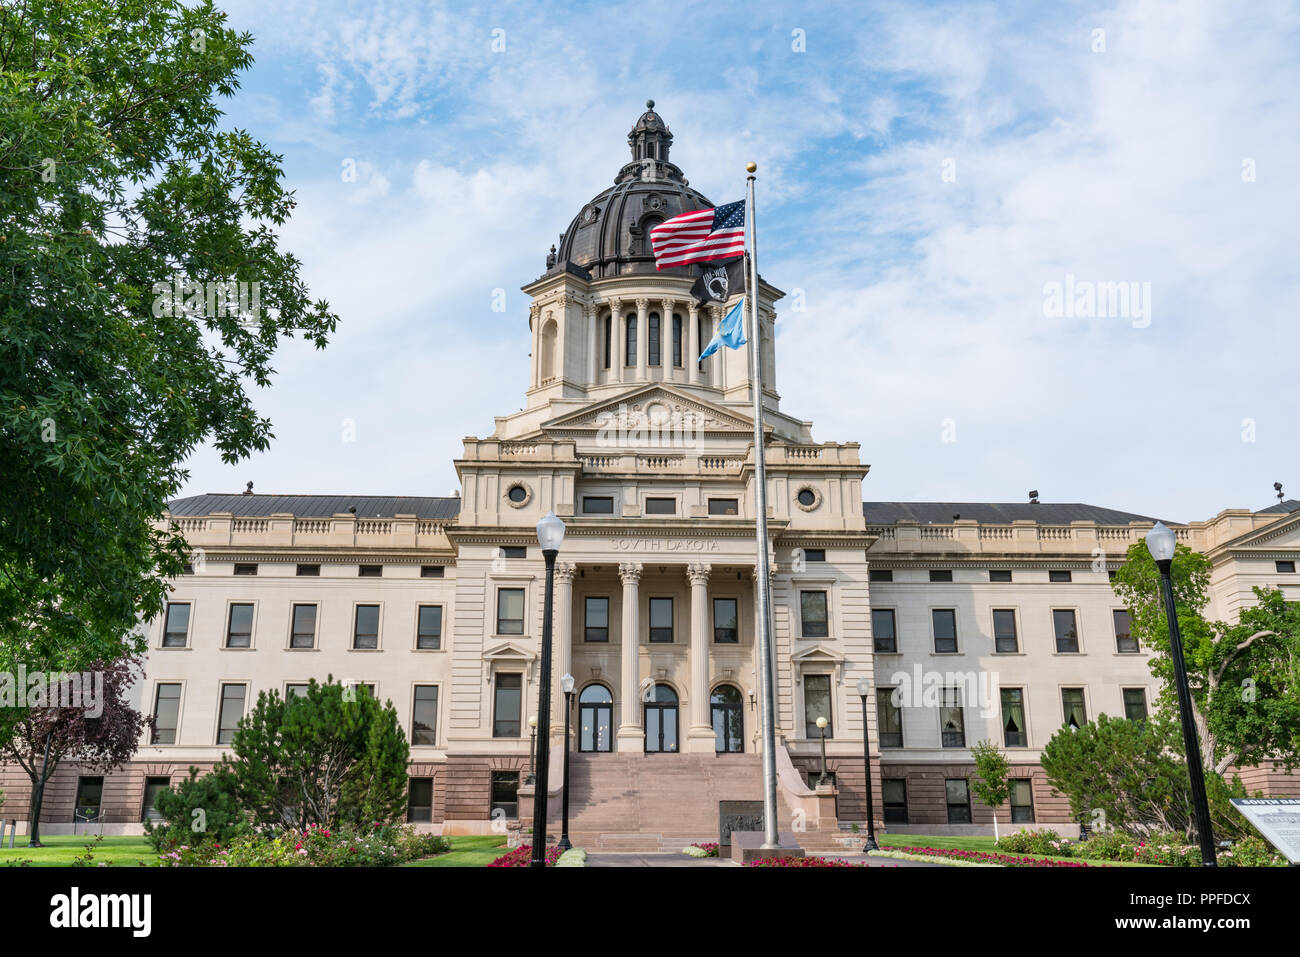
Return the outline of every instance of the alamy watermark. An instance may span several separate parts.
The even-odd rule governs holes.
[[[1043,312],[1047,318],[1113,318],[1130,319],[1134,328],[1145,328],[1150,325],[1152,316],[1151,283],[1134,281],[1101,281],[1079,280],[1071,273],[1067,273],[1063,282],[1049,281],[1043,285]]]
[[[153,300],[152,309],[154,317],[169,317],[180,315],[213,319],[235,316],[245,323],[253,323],[261,320],[260,282],[256,281],[217,280],[201,281],[185,278],[178,274],[170,281],[155,282],[152,286]]]
[[[104,677],[102,672],[56,672],[36,671],[28,672],[25,665],[19,664],[17,673],[0,671],[0,708],[58,708],[81,709],[88,718],[98,718],[104,713]]]

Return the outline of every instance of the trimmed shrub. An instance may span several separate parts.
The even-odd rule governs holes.
[[[1073,857],[1073,846],[1054,831],[1050,829],[1037,830],[1022,831],[1000,838],[994,845],[1000,850],[1018,854],[1034,854],[1059,857]]]
[[[189,776],[178,785],[161,791],[156,798],[155,807],[163,823],[145,822],[146,837],[157,852],[171,850],[177,847],[208,843],[227,845],[237,838],[252,833],[249,816],[241,806],[237,796],[237,785],[232,775],[223,765],[219,765],[210,773],[200,777],[196,767],[190,767]]]
[[[239,837],[227,844],[212,840],[171,848],[160,856],[160,866],[309,867],[389,866],[450,850],[450,840],[436,835],[422,835],[405,828],[376,824],[368,828],[343,827],[332,829],[314,825],[301,831],[287,830],[265,835],[251,834]]]

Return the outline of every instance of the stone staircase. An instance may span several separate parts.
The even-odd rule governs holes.
[[[724,800],[762,800],[761,757],[753,754],[664,754],[572,753],[570,773],[570,837],[573,844],[591,851],[675,852],[694,842],[717,842],[719,833],[718,802]],[[839,834],[806,830],[796,834],[802,846],[819,849],[839,848]],[[778,817],[780,831],[794,831],[790,806],[778,786]],[[548,803],[548,835],[554,840],[560,829],[560,803],[558,793]]]

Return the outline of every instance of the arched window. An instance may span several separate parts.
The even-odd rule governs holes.
[[[629,313],[625,320],[626,335],[625,366],[635,366],[637,353],[636,343],[637,327],[637,317],[635,313]]]
[[[556,354],[557,323],[552,319],[546,321],[541,333],[541,362],[540,375],[543,380],[553,377],[556,373],[555,364]]]
[[[644,712],[645,753],[674,753],[678,752],[678,697],[671,687],[663,684],[656,684],[645,697],[643,708]]]
[[[612,351],[611,347],[612,329],[612,313],[604,318],[603,331],[604,335],[603,354],[603,367],[608,370],[611,365],[611,357]]]
[[[710,699],[712,724],[715,735],[715,752],[720,753],[739,753],[743,751],[743,701],[740,691],[732,685],[720,685],[713,692]]]
[[[661,364],[661,326],[660,317],[657,312],[651,312],[648,317],[648,365],[657,366]]]
[[[606,687],[600,684],[590,684],[580,692],[578,722],[579,751],[588,752],[612,752],[612,695]]]
[[[683,367],[682,317],[678,314],[674,314],[672,318],[672,337],[673,359],[672,363],[674,367]]]

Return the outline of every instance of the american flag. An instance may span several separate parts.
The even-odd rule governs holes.
[[[682,214],[667,220],[652,228],[650,234],[657,270],[706,261],[732,258],[744,253],[744,234],[745,204],[743,200],[710,209],[704,209]]]

